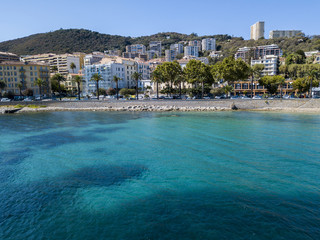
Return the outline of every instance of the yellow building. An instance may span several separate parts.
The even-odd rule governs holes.
[[[49,65],[31,62],[6,61],[0,63],[0,81],[4,81],[6,83],[6,87],[5,92],[11,92],[16,96],[20,95],[19,83],[23,84],[22,85],[21,91],[28,89],[34,90],[33,91],[34,96],[39,95],[39,87],[34,82],[39,78],[45,81],[45,85],[42,89],[42,94],[50,95],[51,91],[49,72]]]

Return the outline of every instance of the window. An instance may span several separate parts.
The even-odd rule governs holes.
[[[32,70],[32,66],[30,66],[30,70]]]

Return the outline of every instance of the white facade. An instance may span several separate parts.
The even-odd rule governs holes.
[[[165,50],[165,61],[170,62],[175,60],[176,56],[176,51],[174,50],[169,49],[171,50]]]
[[[277,75],[278,71],[278,56],[272,55],[267,55],[260,59],[256,60],[251,60],[251,66],[253,66],[257,64],[263,64],[265,67],[263,71],[262,70],[262,75],[265,76],[269,75],[272,76]]]
[[[146,54],[146,47],[144,45],[140,44],[136,44],[134,45],[130,45],[126,47],[126,52],[127,52],[135,53]]]
[[[213,38],[206,38],[208,39],[203,39],[202,42],[202,50],[205,51],[215,51],[216,47],[216,40]]]
[[[197,47],[200,49],[197,51],[201,51],[202,47],[202,41],[196,40],[192,40],[194,41],[189,41],[189,46]]]
[[[118,83],[119,88],[123,88],[126,87],[125,74],[125,69],[124,65],[118,63],[114,63],[110,62],[112,63],[85,66],[83,70],[84,78],[85,82],[83,91],[85,95],[93,93],[97,92],[96,91],[96,82],[91,80],[92,76],[97,73],[102,76],[103,80],[99,81],[99,88],[107,89],[116,87],[116,83],[113,80],[113,76],[121,77],[119,78],[121,79]]]
[[[302,32],[301,30],[273,30],[275,31],[270,31],[269,36],[270,39],[279,38],[287,37],[290,38],[296,36],[303,33]]]
[[[136,64],[138,74],[139,72],[142,76],[142,80],[145,80],[150,79],[150,68],[149,64],[145,62],[141,62],[137,61]]]
[[[264,34],[265,32],[264,27],[265,29],[265,23],[263,22],[259,22],[255,23],[255,24],[251,26],[251,32],[250,39],[253,40],[259,40],[260,38],[264,38]]]
[[[159,58],[160,56],[160,52],[158,51],[153,50],[149,50],[148,52],[147,50],[147,54],[148,60],[155,58]]]
[[[160,41],[151,41],[149,47],[150,45],[150,50],[152,51],[156,51],[160,54],[158,55],[160,58],[162,51],[162,42]]]
[[[99,62],[100,61],[105,57],[105,54],[101,54],[103,53],[99,54],[89,54],[84,57],[84,64],[85,66],[92,65]]]
[[[197,46],[186,46],[184,49],[184,55],[185,57],[190,56],[198,57],[199,55],[199,47]]]
[[[170,45],[170,50],[174,50],[177,54],[182,54],[184,52],[183,45],[184,44],[176,43],[178,44],[174,44]]]

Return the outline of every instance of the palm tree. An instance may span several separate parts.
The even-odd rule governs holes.
[[[58,67],[56,66],[52,66],[51,69],[51,71],[56,73],[57,71],[58,73]]]
[[[137,72],[135,72],[132,74],[132,78],[135,80],[136,84],[136,98],[138,101],[138,81],[142,79],[142,74]]]
[[[76,69],[76,66],[74,62],[71,62],[70,67],[72,70],[74,74],[74,69]]]
[[[161,71],[161,69],[157,67],[152,73],[152,81],[155,82],[156,82],[157,94],[157,99],[159,99],[159,83],[162,83],[162,79],[163,79]]]
[[[251,78],[251,98],[253,98],[253,82],[255,78],[259,80],[261,76],[262,72],[263,71],[265,67],[264,64],[258,64],[254,65],[254,66],[250,68]]]
[[[96,73],[92,75],[91,80],[91,81],[95,81],[96,83],[96,92],[98,100],[99,100],[99,81],[103,80],[102,76],[98,73]]]
[[[19,85],[17,85],[19,89],[20,99],[22,96],[22,91],[23,85],[20,81],[20,83],[17,84]]]
[[[3,91],[6,87],[6,83],[4,81],[0,81],[0,96],[2,96],[2,89]]]
[[[312,93],[313,81],[314,79],[318,79],[318,78],[320,74],[318,73],[320,72],[314,69],[312,69],[310,70],[306,73],[307,78],[310,80],[310,86],[309,95],[310,99],[312,97]]]
[[[64,81],[65,81],[65,77],[58,73],[57,73],[53,76],[52,76],[51,80],[53,80],[58,82],[58,87],[60,102],[61,100],[61,82]]]
[[[80,86],[82,82],[84,82],[83,78],[81,76],[77,75],[76,75],[73,80],[73,82],[77,84],[78,98],[79,101],[80,99]]]
[[[118,83],[120,79],[121,81],[121,78],[116,76],[113,76],[113,80],[116,84],[116,89],[117,101],[119,99],[118,92]]]
[[[39,88],[39,93],[41,99],[42,96],[42,88],[45,84],[45,81],[43,79],[39,78],[37,78],[35,82],[35,86],[36,84]]]
[[[228,98],[229,94],[233,89],[234,88],[230,85],[227,85],[223,87],[223,89],[226,95],[226,98]]]

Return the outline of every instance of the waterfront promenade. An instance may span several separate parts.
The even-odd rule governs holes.
[[[122,100],[118,101],[114,100],[102,101],[59,101],[37,102],[18,102],[0,103],[0,111],[2,114],[6,110],[19,108],[19,112],[34,112],[57,111],[220,111],[237,110],[270,111],[304,112],[309,112],[320,113],[320,99],[306,99],[274,100],[257,100],[245,99],[241,100],[228,99],[224,100],[156,100],[126,101]]]

